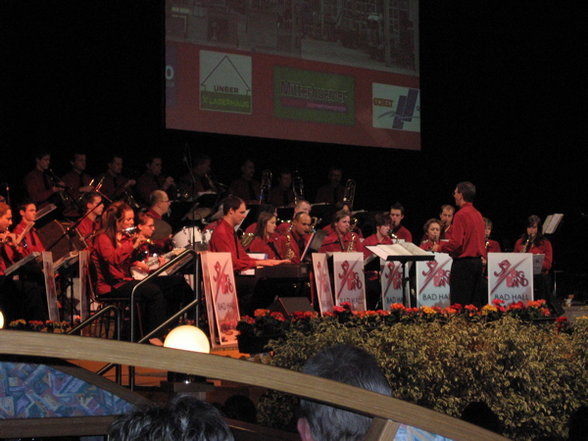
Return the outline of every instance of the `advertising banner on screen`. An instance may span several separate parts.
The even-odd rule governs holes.
[[[250,114],[252,110],[252,61],[250,56],[201,50],[200,55],[200,109],[224,112]]]
[[[354,78],[349,76],[277,66],[274,69],[274,113],[276,117],[313,122],[346,125],[354,125],[355,115],[355,85]]]
[[[372,93],[373,97],[372,104],[373,127],[378,128],[420,132],[420,89],[401,87],[387,84],[373,83],[372,88]]]

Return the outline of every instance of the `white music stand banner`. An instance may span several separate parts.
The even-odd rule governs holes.
[[[48,251],[44,251],[41,253],[42,259],[42,265],[45,284],[49,320],[56,322],[60,320],[59,311],[57,304],[57,291],[56,287],[54,265],[52,252]]]
[[[332,254],[333,256],[333,268],[335,291],[335,304],[339,306],[346,301],[351,304],[352,310],[359,311],[366,311],[365,282],[363,268],[364,259],[363,253],[353,252],[336,252]]]
[[[488,304],[497,299],[503,300],[507,304],[520,301],[525,302],[533,301],[533,254],[529,253],[488,253]]]
[[[452,259],[447,253],[436,253],[434,260],[416,262],[416,279],[417,301],[417,307],[425,306],[445,308],[450,306],[450,282],[449,282]]]
[[[324,253],[312,253],[312,259],[314,276],[318,302],[319,304],[319,309],[321,316],[327,312],[331,312],[334,306],[332,290],[326,254]]]
[[[201,256],[204,285],[210,333],[212,346],[237,346],[237,326],[240,316],[234,275],[230,253],[222,252],[223,253],[203,252]]]
[[[402,266],[400,262],[394,261],[387,261],[380,258],[381,268],[380,282],[381,288],[382,310],[389,310],[391,305],[397,303],[403,304],[402,273]]]

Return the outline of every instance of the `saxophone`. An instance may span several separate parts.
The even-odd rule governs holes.
[[[295,254],[291,246],[291,239],[292,239],[290,234],[286,234],[286,259],[291,260],[295,257]]]
[[[355,233],[352,232],[350,241],[346,250],[346,252],[353,252],[355,249],[355,240],[356,236]]]
[[[532,236],[528,236],[528,237],[523,247],[520,252],[523,253],[528,253],[530,249],[534,238]]]

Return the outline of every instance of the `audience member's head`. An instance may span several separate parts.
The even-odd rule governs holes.
[[[389,396],[391,395],[391,389],[375,358],[364,350],[346,344],[340,344],[324,349],[307,361],[303,368],[303,372],[309,374],[337,381]],[[373,418],[313,401],[302,399],[300,405],[300,416],[297,427],[302,441],[360,441],[368,430]]]
[[[233,436],[217,408],[212,405],[190,396],[177,396],[167,407],[152,406],[137,410],[121,417],[114,421],[109,430],[109,441],[116,441],[234,441]]]

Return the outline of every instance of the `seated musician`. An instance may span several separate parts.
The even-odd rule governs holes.
[[[296,214],[291,224],[290,230],[278,238],[277,245],[280,251],[280,255],[294,263],[301,263],[302,254],[310,238],[311,225],[312,221],[308,213],[301,211]]]
[[[9,228],[12,223],[12,211],[6,203],[0,202],[0,307],[6,318],[7,322],[18,319],[33,320],[46,320],[48,316],[45,290],[43,285],[39,285],[36,280],[29,280],[23,277],[16,280],[11,276],[6,276],[5,273],[7,268],[18,261],[22,256],[19,251],[20,247],[16,245],[16,235],[9,232]]]
[[[132,208],[124,202],[114,202],[105,212],[102,221],[102,228],[96,236],[92,253],[92,261],[95,267],[97,278],[95,289],[99,299],[103,296],[118,298],[129,298],[132,290],[138,282],[132,278],[130,270],[132,263],[132,254],[146,239],[141,233],[131,236],[127,232],[134,224],[134,213]],[[136,300],[146,304],[147,312],[147,330],[150,331],[162,323],[166,318],[168,303],[177,303],[178,298],[181,294],[165,288],[164,284],[156,277],[151,281],[143,284],[136,292]]]
[[[277,247],[277,240],[278,236],[275,231],[276,229],[276,217],[273,213],[261,212],[259,215],[257,222],[257,227],[255,232],[253,241],[248,246],[247,251],[253,253],[264,253],[269,259],[282,259],[281,255]]]
[[[48,151],[41,150],[35,154],[35,168],[28,173],[24,179],[24,186],[27,194],[30,200],[39,206],[42,206],[50,202],[58,202],[55,197],[62,189],[49,172],[50,168],[51,155]]]
[[[162,190],[174,199],[176,192],[174,178],[170,176],[166,176],[162,174],[163,163],[161,156],[149,156],[145,164],[146,169],[142,175],[138,177],[135,187],[135,191],[140,203],[145,206],[151,203],[150,196],[154,190]]]
[[[100,228],[100,220],[104,210],[104,205],[102,197],[98,192],[91,192],[84,193],[82,200],[85,212],[77,227],[78,232],[86,245],[91,246],[96,233]]]
[[[277,207],[289,207],[294,206],[295,200],[294,192],[292,187],[293,179],[293,175],[291,171],[283,168],[278,175],[278,185],[274,186],[270,191],[268,202]]]
[[[501,252],[501,248],[500,243],[490,238],[492,232],[493,226],[493,222],[489,219],[484,217],[485,227],[485,238],[486,240],[485,245],[487,252]]]
[[[271,214],[275,216],[276,216],[276,225],[277,225],[277,211],[275,207],[270,204],[263,204],[259,206],[259,210],[258,217],[260,216],[262,212],[270,213]],[[245,234],[256,234],[258,222],[257,224],[257,221],[252,223],[245,229]],[[280,233],[277,229],[279,226],[276,227],[276,233]]]
[[[364,248],[360,240],[359,234],[351,231],[351,220],[349,211],[341,210],[335,213],[331,227],[332,227],[331,231],[324,239],[319,252],[364,252]]]
[[[553,261],[553,251],[551,242],[543,236],[540,230],[541,220],[538,215],[531,215],[527,220],[525,233],[516,241],[514,248],[514,252],[538,254],[544,254],[544,259],[541,271],[542,273],[534,276],[534,285],[535,299],[542,299],[546,300],[549,307],[559,316],[564,312],[559,301],[555,296],[553,292],[550,272],[551,272]]]
[[[380,244],[394,244],[389,234],[391,226],[390,216],[386,213],[378,213],[374,216],[376,232],[363,240],[362,244],[364,247],[368,246],[372,246]],[[364,251],[364,257],[367,257],[372,254],[367,248]]]
[[[151,237],[152,240],[158,243],[162,247],[169,240],[172,234],[172,226],[163,218],[166,216],[170,209],[171,202],[167,193],[162,190],[155,190],[150,195],[150,207],[148,213],[155,221],[155,229]]]
[[[169,261],[174,256],[173,245],[170,238],[162,244],[151,240],[155,230],[155,225],[154,218],[148,213],[139,213],[136,218],[136,224],[140,235],[144,237],[146,241],[142,243],[136,248],[131,257],[131,273],[135,279],[142,279],[155,270]],[[173,297],[166,296],[168,304],[168,315],[172,315],[176,311],[180,309],[181,303],[186,303],[190,301],[193,296],[191,289],[182,275],[166,275],[157,277],[157,282],[161,289],[165,292],[172,290],[180,294]]]
[[[311,204],[306,200],[298,200],[294,207],[294,212],[292,218],[293,220],[297,214],[302,212],[310,215],[311,209]],[[278,225],[277,230],[278,233],[283,234],[287,232],[291,229],[291,221],[283,222]]]
[[[420,244],[420,248],[426,251],[432,251],[434,246],[438,244],[440,241],[441,228],[442,228],[440,220],[433,218],[428,220],[425,224],[423,228],[424,232],[424,237]]]
[[[131,197],[131,189],[136,183],[135,179],[130,179],[122,174],[123,168],[123,157],[115,153],[107,164],[107,170],[97,178],[102,182],[101,187],[101,191],[109,200],[116,201],[125,199],[128,202]]]
[[[81,201],[84,194],[93,190],[91,185],[92,177],[85,172],[86,168],[86,153],[74,153],[70,160],[72,168],[69,172],[63,175],[61,179],[70,193],[72,199],[67,201],[63,213],[65,217],[72,217],[76,218],[84,213],[80,213],[79,201]]]
[[[248,203],[259,203],[260,189],[260,183],[254,179],[255,171],[255,163],[249,158],[243,161],[240,168],[241,173],[240,177],[232,181],[229,187],[229,192],[243,199]]]
[[[440,240],[450,240],[451,229],[453,218],[455,212],[455,208],[449,204],[445,204],[441,206],[440,218],[441,224],[441,231]]]
[[[196,200],[202,193],[215,193],[219,192],[218,185],[211,177],[211,165],[212,161],[210,156],[203,154],[196,157],[191,172],[181,177],[178,184],[179,192],[192,200]]]
[[[13,232],[17,237],[17,244],[20,244],[22,248],[21,252],[24,257],[34,252],[41,252],[46,250],[34,226],[37,212],[35,204],[29,201],[25,201],[19,205],[19,213],[21,217],[21,220],[18,225],[14,228]]]
[[[401,224],[402,220],[404,219],[405,213],[404,207],[398,202],[397,202],[392,205],[390,209],[391,229],[391,233],[395,238],[404,240],[407,242],[412,242],[412,235],[408,229]]]
[[[223,213],[223,217],[213,231],[209,244],[209,250],[213,252],[229,252],[231,255],[233,270],[237,272],[261,266],[275,266],[288,261],[286,260],[270,259],[260,260],[254,259],[248,256],[237,236],[235,232],[235,228],[242,223],[246,216],[246,206],[244,201],[240,198],[235,196],[229,195],[222,201]],[[236,282],[240,309],[242,314],[248,314],[252,313],[255,306],[253,296],[255,281],[244,276],[240,278],[237,273]]]

